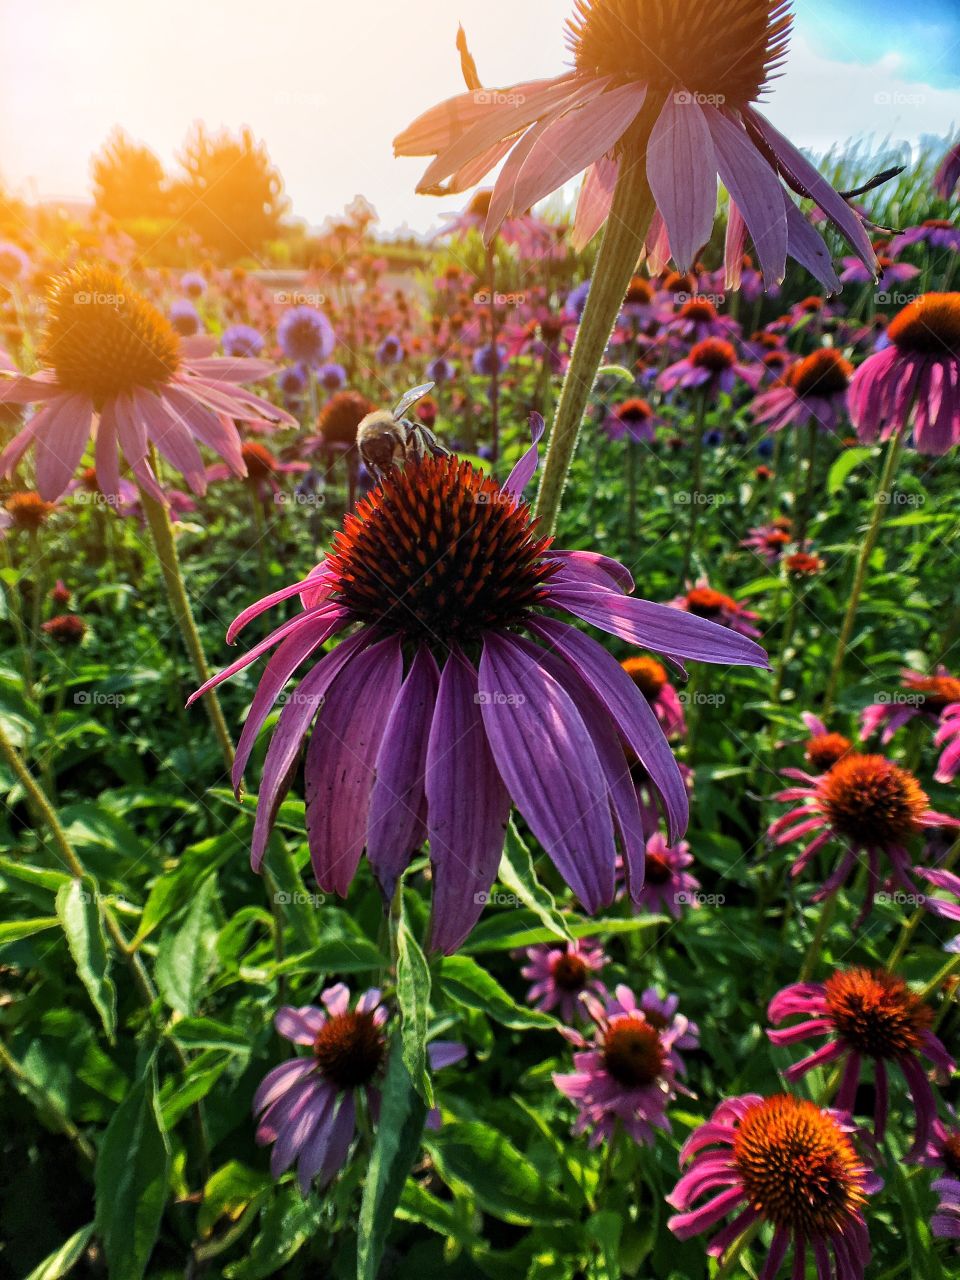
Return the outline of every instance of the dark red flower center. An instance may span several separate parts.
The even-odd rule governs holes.
[[[42,624],[42,631],[56,641],[65,644],[74,644],[83,639],[87,629],[86,623],[80,616],[73,614],[65,614],[56,616]]]
[[[701,368],[715,374],[720,374],[732,368],[736,362],[736,353],[732,344],[722,339],[713,337],[705,339],[693,346],[689,354],[690,363],[696,368]]]
[[[554,982],[562,991],[577,992],[583,989],[586,984],[589,971],[582,957],[574,953],[565,952],[558,955],[551,965],[551,972]]]
[[[381,1067],[385,1053],[385,1042],[381,1030],[376,1023],[372,1012],[350,1011],[329,1018],[316,1036],[313,1050],[318,1068],[327,1079],[339,1089],[353,1089],[367,1084]]]
[[[256,442],[248,442],[242,445],[241,453],[246,466],[249,479],[253,481],[264,480],[275,472],[276,466],[274,457],[266,447]]]
[[[854,367],[836,351],[829,348],[824,348],[799,361],[790,368],[785,379],[797,395],[802,398],[813,396],[825,397],[845,393]]]
[[[327,563],[336,578],[335,596],[359,620],[447,646],[451,637],[467,643],[478,638],[485,630],[521,624],[529,609],[547,599],[546,583],[560,565],[545,558],[551,539],[538,536],[527,506],[503,494],[495,482],[456,457],[428,457],[421,462],[389,469],[376,489],[358,503],[356,511],[346,516]]]
[[[881,756],[850,753],[836,763],[819,782],[821,800],[829,825],[841,835],[866,847],[888,847],[899,844],[920,830],[922,817],[928,806],[928,798],[913,775]]]
[[[668,859],[659,853],[647,851],[645,861],[645,882],[655,885],[663,885],[669,883],[673,876],[673,870]]]
[[[933,1011],[911,992],[902,978],[882,970],[855,969],[833,974],[825,984],[828,1011],[838,1035],[852,1051],[871,1058],[892,1059],[915,1052],[923,1045],[923,1036],[932,1023]]]
[[[58,382],[66,389],[88,395],[99,409],[110,397],[140,389],[154,392],[173,379],[181,364],[180,339],[168,320],[117,273],[103,266],[80,265],[54,281],[49,298],[46,327],[41,352],[42,362],[55,370]]]
[[[692,613],[705,618],[714,618],[726,611],[730,610],[737,611],[738,607],[732,598],[709,587],[695,587],[689,591],[686,598],[687,610]]]
[[[625,297],[625,303],[636,305],[646,305],[652,301],[654,294],[652,285],[644,277],[634,276],[627,290]]]
[[[899,350],[905,353],[938,358],[960,356],[960,293],[929,293],[908,304],[889,324],[887,331],[889,337]]]
[[[793,574],[805,576],[811,576],[821,572],[825,564],[819,556],[805,552],[797,552],[787,556],[784,562],[787,571]]]
[[[850,1140],[833,1116],[806,1100],[780,1095],[753,1104],[738,1124],[733,1145],[733,1157],[749,1204],[778,1228],[797,1233],[802,1239],[820,1239],[845,1229],[864,1202],[864,1169]]]
[[[321,410],[318,424],[320,433],[326,442],[354,446],[359,423],[377,407],[360,392],[345,390],[334,394]]]
[[[705,324],[714,322],[717,318],[717,311],[713,304],[706,298],[694,298],[683,305],[679,314],[681,319],[694,323]]]
[[[786,53],[792,21],[787,0],[714,0],[708,22],[697,0],[675,0],[669,4],[638,0],[576,0],[574,17],[568,21],[568,38],[578,72],[646,83],[656,92],[666,93],[681,89],[710,95],[731,110],[756,100]]]
[[[650,1085],[660,1076],[666,1061],[666,1055],[657,1030],[644,1016],[620,1018],[610,1025],[604,1037],[602,1054],[605,1068],[611,1077],[626,1088],[640,1088]]]
[[[653,411],[649,403],[641,398],[631,398],[618,407],[616,411],[617,417],[626,422],[639,424],[645,422],[652,417]]]
[[[648,701],[654,701],[668,682],[667,672],[663,665],[651,657],[641,656],[625,659],[621,665],[644,695]]]

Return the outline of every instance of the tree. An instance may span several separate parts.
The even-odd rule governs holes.
[[[266,241],[277,235],[281,219],[289,204],[284,194],[282,178],[271,162],[264,143],[255,141],[249,129],[244,128],[238,139],[225,130],[213,136],[198,122],[178,158],[185,175],[177,187],[179,211],[186,222],[195,229],[207,247],[227,259],[256,255]]]
[[[118,126],[110,135],[99,153],[94,156],[91,162],[96,207],[104,214],[117,220],[160,216],[168,211],[168,199],[165,189],[165,175],[161,162],[149,148],[134,141]]]

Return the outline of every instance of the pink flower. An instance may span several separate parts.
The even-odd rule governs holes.
[[[898,730],[918,715],[940,723],[952,704],[960,702],[960,679],[952,676],[941,664],[933,677],[917,671],[907,670],[902,671],[902,692],[881,696],[881,700],[865,708],[861,714],[861,738],[868,739],[883,725],[882,744],[887,745]]]
[[[851,1138],[856,1129],[848,1116],[784,1094],[765,1099],[756,1094],[726,1099],[688,1139],[680,1153],[681,1163],[690,1165],[666,1200],[679,1211],[667,1224],[682,1241],[715,1227],[725,1216],[734,1215],[709,1243],[707,1253],[718,1258],[754,1222],[768,1222],[774,1230],[760,1280],[774,1280],[792,1243],[794,1253],[792,1276],[797,1280],[805,1275],[807,1251],[812,1251],[818,1280],[862,1280],[871,1254],[863,1211],[867,1196],[879,1190],[881,1182],[861,1160]]]
[[[760,366],[744,364],[738,357],[734,346],[724,339],[713,337],[704,339],[693,346],[687,356],[666,368],[657,379],[658,387],[669,392],[678,388],[689,391],[702,391],[713,399],[720,393],[731,394],[735,388],[738,378],[755,390],[763,374]]]
[[[848,388],[854,367],[834,348],[822,348],[788,368],[779,382],[755,399],[751,408],[756,422],[768,424],[768,431],[776,431],[788,426],[803,426],[814,421],[823,430],[835,432],[846,411]]]
[[[586,1013],[581,998],[582,994],[591,992],[599,996],[606,996],[606,988],[597,976],[609,961],[601,946],[586,940],[575,940],[563,946],[542,945],[528,948],[526,952],[528,963],[522,970],[522,975],[533,983],[528,992],[528,999],[537,1008],[547,1012],[559,1007],[561,1018],[570,1024]]]
[[[933,1009],[910,991],[903,979],[882,969],[855,968],[836,972],[824,983],[798,983],[783,989],[771,1002],[767,1015],[776,1026],[794,1015],[804,1020],[786,1029],[767,1032],[774,1045],[791,1045],[812,1037],[828,1037],[824,1045],[783,1073],[793,1083],[814,1068],[841,1062],[845,1063],[837,1100],[840,1109],[853,1112],[863,1059],[873,1061],[875,1093],[874,1130],[877,1141],[883,1141],[888,1113],[888,1066],[898,1066],[907,1083],[916,1113],[916,1136],[911,1155],[915,1158],[929,1143],[937,1110],[933,1091],[919,1060],[923,1056],[949,1078],[956,1066],[939,1039],[931,1031]]]
[[[697,895],[701,887],[700,882],[686,870],[694,861],[685,840],[671,846],[662,833],[657,831],[648,839],[646,847],[646,871],[643,889],[635,905],[652,913],[665,912],[675,919],[680,919],[684,908],[695,909],[700,905]]]
[[[951,782],[960,770],[960,701],[946,707],[941,714],[940,725],[934,740],[936,745],[944,748],[940,758],[935,776],[936,781],[943,783]]]
[[[702,579],[684,595],[672,601],[670,607],[701,617],[716,620],[746,636],[759,637],[762,633],[751,624],[760,617],[756,613],[745,609],[734,599],[710,587],[705,579]]]
[[[149,459],[151,445],[184,476],[194,493],[206,492],[206,474],[198,443],[218,453],[238,477],[246,474],[236,422],[297,424],[286,413],[238,385],[269,376],[273,366],[261,360],[196,357],[160,313],[117,274],[102,266],[79,266],[56,280],[49,299],[46,338],[40,355],[45,368],[34,376],[0,374],[0,404],[44,404],[0,454],[0,475],[10,476],[30,447],[35,446],[37,488],[43,497],[53,501],[65,492],[93,435],[97,484],[108,501],[121,502],[120,451],[140,485],[158,501],[165,500]]]
[[[604,1005],[589,997],[586,1004],[597,1029],[591,1041],[571,1030],[567,1036],[584,1049],[574,1055],[574,1073],[553,1075],[555,1086],[578,1105],[578,1115],[574,1125],[574,1133],[590,1132],[590,1146],[596,1146],[613,1135],[618,1122],[635,1141],[642,1144],[653,1143],[656,1129],[670,1131],[666,1105],[679,1093],[690,1094],[676,1079],[684,1067],[677,1051],[679,1040],[690,1033],[690,1024],[684,1019],[663,1027],[665,1020],[659,1013],[652,1021],[627,986],[620,985]]]
[[[938,195],[945,200],[949,200],[953,192],[960,182],[960,140],[948,150],[935,176],[934,187]]]
[[[506,158],[494,187],[484,230],[489,242],[506,216],[521,214],[586,169],[577,209],[573,245],[584,247],[607,221],[620,168],[635,146],[644,148],[641,160],[657,208],[647,239],[647,250],[658,263],[670,255],[686,271],[711,235],[716,210],[718,174],[731,196],[726,248],[727,280],[732,288],[739,283],[748,232],[752,237],[767,283],[782,281],[787,255],[796,258],[830,290],[840,287],[824,242],[786,190],[815,199],[871,270],[876,259],[859,217],[801,153],[754,108],[772,73],[786,56],[791,20],[786,0],[719,0],[705,21],[701,4],[688,0],[646,8],[642,23],[624,21],[618,0],[579,0],[567,31],[575,68],[564,75],[489,92],[476,87],[427,111],[394,140],[396,155],[434,156],[419,183],[420,192],[461,191],[473,185]]]

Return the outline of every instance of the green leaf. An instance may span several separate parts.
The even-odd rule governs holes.
[[[630,383],[634,383],[634,373],[628,368],[622,365],[610,364],[600,366],[597,373],[596,380],[604,378],[612,378]]]
[[[199,887],[181,928],[164,936],[158,949],[156,968],[156,980],[161,993],[169,1005],[178,1012],[188,1016],[194,1013],[205,976],[215,953],[216,934],[213,904],[218,889],[216,874],[208,877]]]
[[[19,920],[13,920],[0,923],[0,946],[20,940],[42,931],[58,925],[60,921],[57,916],[45,916]]]
[[[8,857],[0,857],[0,875],[20,881],[28,885],[44,889],[54,894],[72,878],[68,873],[50,869],[36,867]]]
[[[272,974],[309,973],[313,975],[323,972],[352,973],[381,969],[387,965],[387,959],[377,947],[367,939],[357,936],[343,935],[329,938],[311,950],[289,957],[271,969]]]
[[[249,1053],[250,1049],[250,1038],[244,1031],[212,1019],[198,1017],[181,1019],[172,1023],[171,1030],[174,1038],[184,1046],[220,1049]]]
[[[587,1236],[599,1244],[601,1254],[602,1274],[606,1280],[621,1280],[622,1272],[620,1265],[619,1253],[624,1220],[621,1214],[611,1211],[600,1211],[595,1213],[587,1220],[586,1229]]]
[[[86,876],[83,880],[76,878],[61,886],[56,899],[57,913],[78,973],[100,1017],[110,1042],[114,1041],[116,1022],[116,990],[109,975],[110,955],[103,930],[98,889],[94,881]]]
[[[208,1236],[220,1218],[227,1217],[234,1221],[270,1187],[270,1179],[263,1173],[257,1172],[232,1159],[212,1174],[205,1184],[202,1201],[197,1215],[197,1226],[201,1235]]]
[[[558,1029],[557,1021],[545,1013],[518,1004],[496,980],[467,955],[444,956],[441,972],[441,984],[446,994],[457,1003],[484,1013],[511,1029]]]
[[[874,455],[874,449],[866,447],[852,447],[842,452],[832,465],[827,476],[827,491],[830,496],[835,495],[843,486],[848,476],[863,462]]]
[[[459,1185],[470,1191],[481,1209],[504,1221],[521,1225],[555,1221],[567,1212],[565,1200],[546,1184],[540,1172],[502,1133],[480,1122],[448,1123],[425,1140],[442,1177],[454,1190]]]
[[[134,1085],[114,1115],[103,1136],[95,1170],[96,1229],[103,1242],[111,1280],[142,1280],[157,1237],[167,1195],[170,1155],[157,1104],[154,1064],[151,1060],[140,1080]]]
[[[417,1092],[403,1059],[403,1048],[394,1040],[383,1088],[379,1123],[364,1186],[358,1225],[357,1280],[375,1280],[391,1223],[405,1183],[419,1151],[427,1109]]]
[[[549,891],[537,878],[531,853],[517,831],[512,817],[508,824],[505,843],[498,873],[499,882],[515,894],[537,917],[550,932],[561,939],[568,940],[570,935]]]
[[[94,1231],[94,1224],[91,1223],[74,1234],[58,1249],[44,1260],[27,1276],[25,1280],[59,1280],[67,1275],[82,1257]]]
[[[281,1274],[281,1269],[318,1230],[324,1207],[316,1198],[303,1199],[297,1186],[283,1189],[262,1214],[259,1232],[245,1257],[224,1267],[223,1273],[227,1280],[259,1280]]]
[[[418,1093],[428,1106],[433,1106],[433,1094],[427,1066],[426,1040],[431,988],[431,977],[428,963],[403,914],[398,924],[397,939],[397,996],[401,1017],[401,1040],[403,1061]]]

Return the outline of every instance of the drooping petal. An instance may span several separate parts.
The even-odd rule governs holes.
[[[460,945],[480,915],[500,863],[510,801],[492,755],[478,699],[478,673],[458,649],[447,658],[441,677],[428,741],[425,785],[431,862],[433,866],[433,892],[430,947],[449,955]]]
[[[581,717],[570,696],[540,663],[538,647],[514,635],[486,634],[479,669],[481,706],[486,733],[498,768],[517,807],[585,908],[592,912],[612,901],[614,889],[615,846],[605,778],[595,749]]]
[[[387,900],[391,900],[397,879],[406,867],[421,835],[429,734],[437,699],[440,673],[429,647],[421,644],[390,713],[376,761],[375,780],[370,797],[366,834],[367,857]]]
[[[822,236],[796,206],[788,193],[784,190],[783,197],[788,227],[788,253],[817,279],[830,295],[839,292],[842,286],[833,264],[832,256]]]
[[[162,400],[152,393],[136,390],[133,394],[134,410],[146,425],[148,436],[158,450],[176,469],[182,473],[193,491],[202,495],[206,490],[206,476],[202,457],[192,437],[183,422],[167,413]]]
[[[36,437],[36,473],[37,489],[44,501],[54,501],[62,495],[74,474],[90,438],[94,404],[87,395],[75,394],[55,402],[53,414]]]
[[[784,279],[787,249],[787,225],[781,183],[775,172],[757,150],[744,129],[711,105],[705,105],[703,110],[713,142],[720,178],[730,194],[749,229],[766,283],[780,283]]]
[[[680,271],[686,271],[711,235],[716,211],[717,189],[717,162],[709,128],[701,106],[689,95],[669,94],[650,135],[647,151],[647,173],[650,187],[666,226],[673,257]]]
[[[545,429],[544,419],[538,412],[532,412],[530,422],[532,443],[514,467],[502,487],[502,492],[520,500],[524,490],[536,472],[538,461],[538,446]]]
[[[421,156],[436,155],[453,144],[455,140],[482,121],[500,120],[504,111],[518,98],[536,94],[545,87],[555,85],[558,79],[570,79],[569,76],[519,83],[505,90],[471,91],[457,95],[434,106],[418,117],[393,140],[395,156]]]
[[[587,171],[578,199],[574,225],[571,235],[571,245],[576,252],[582,252],[605,223],[611,209],[620,163],[614,155],[608,154],[599,158]]]
[[[320,889],[346,896],[365,843],[369,801],[374,779],[374,767],[384,730],[399,691],[402,674],[401,640],[396,634],[373,644],[351,662],[329,687],[310,740],[305,763],[306,827],[313,869]]]

